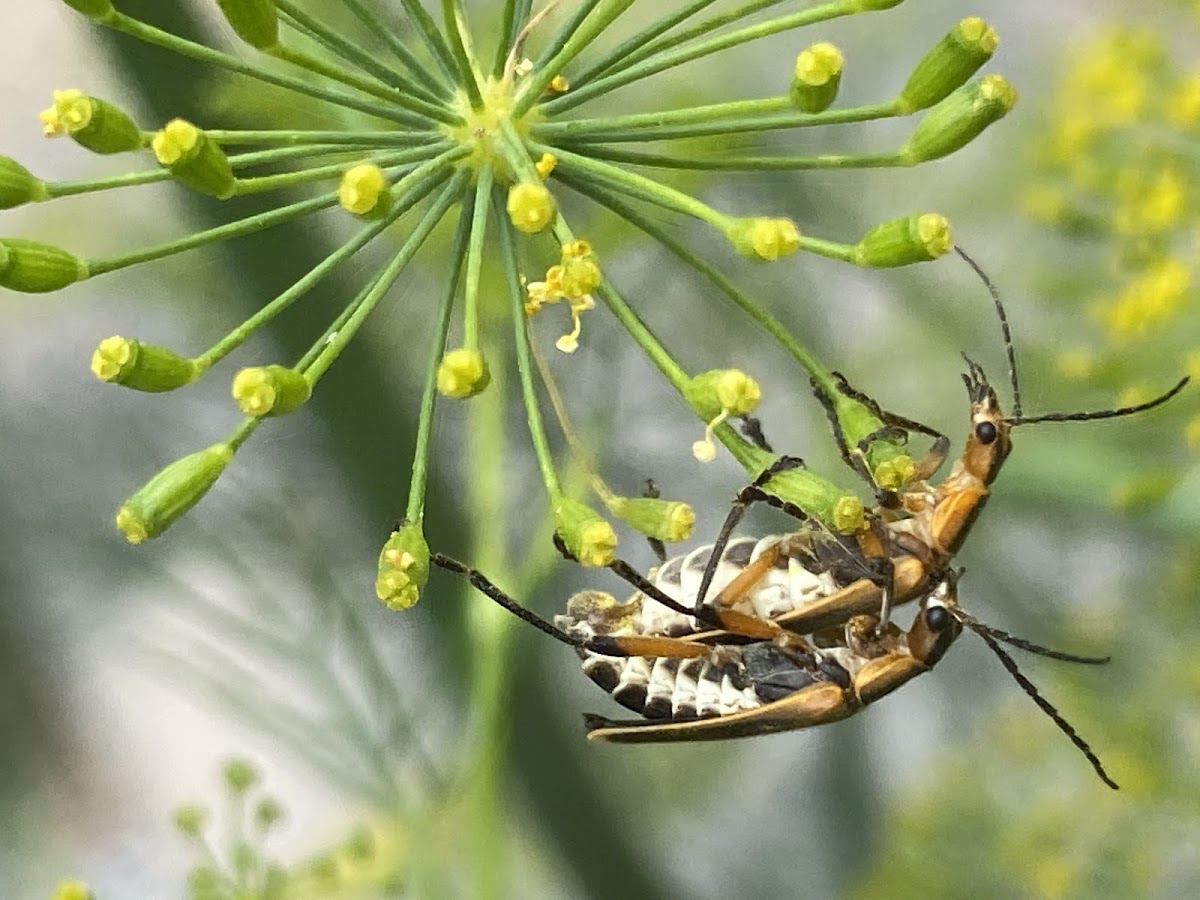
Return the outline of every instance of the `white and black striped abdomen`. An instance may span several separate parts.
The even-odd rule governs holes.
[[[818,681],[849,682],[849,673],[828,658],[819,659],[767,643],[717,646],[707,657],[689,659],[604,656],[580,650],[584,672],[622,705],[650,719],[683,719],[719,716],[754,708]],[[604,592],[584,591],[570,598],[566,613],[555,617],[555,624],[569,633],[587,637],[598,635],[649,635],[679,637],[705,629],[694,618],[675,611],[638,591],[624,604]],[[829,575],[809,572],[798,560],[784,555],[732,608],[770,619],[835,592],[838,587]],[[713,546],[709,545],[668,561],[647,577],[655,586],[686,607],[693,607]],[[777,536],[760,539],[746,538],[731,540],[721,558],[704,602],[708,603],[751,562],[781,539]]]

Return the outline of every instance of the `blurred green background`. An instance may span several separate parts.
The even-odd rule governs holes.
[[[194,858],[169,825],[177,803],[220,803],[219,762],[248,755],[288,814],[269,851],[297,872],[321,860],[328,880],[305,882],[311,896],[475,896],[471,872],[483,852],[502,858],[514,897],[1179,897],[1200,895],[1200,665],[1196,664],[1199,486],[1189,424],[1200,411],[1195,388],[1160,413],[1123,422],[1018,428],[1014,452],[966,549],[962,603],[985,621],[1046,644],[1114,657],[1108,668],[1080,671],[1036,657],[1021,664],[1099,754],[1124,790],[1114,794],[970,635],[933,673],[855,719],[825,729],[716,745],[621,748],[586,744],[579,713],[616,708],[580,674],[572,653],[526,628],[515,630],[499,701],[507,737],[487,760],[502,787],[499,817],[479,822],[473,797],[467,609],[487,601],[437,573],[413,613],[387,613],[372,596],[375,556],[402,508],[423,357],[405,342],[445,275],[428,252],[333,370],[303,414],[270,423],[200,506],[158,542],[130,548],[110,524],[119,501],[161,465],[221,435],[233,421],[222,379],[170,396],[133,395],[96,384],[86,363],[98,339],[127,332],[177,347],[203,347],[320,259],[333,234],[299,226],[197,253],[48,296],[0,295],[6,350],[0,357],[0,852],[0,897],[44,898],[62,876],[87,878],[101,899],[178,896]],[[1167,386],[1197,360],[1196,128],[1157,113],[1194,66],[1200,29],[1193,3],[911,3],[738,49],[609,100],[609,109],[636,110],[763,95],[781,90],[798,47],[829,38],[846,52],[845,102],[889,97],[927,47],[964,14],[987,17],[1003,40],[992,65],[1022,92],[1014,113],[961,153],[915,170],[720,176],[682,181],[718,205],[790,215],[809,233],[851,241],[877,221],[927,209],[941,212],[1005,294],[1022,371],[1026,412],[1102,408]],[[698,227],[679,225],[829,364],[888,408],[947,432],[957,453],[966,430],[961,350],[1003,381],[1003,348],[987,292],[955,258],[900,271],[865,271],[801,256],[767,267],[736,258]],[[122,168],[39,136],[36,116],[55,88],[76,87],[120,101],[148,124],[179,114],[244,123],[271,112],[271,100],[203,69],[99,31],[56,2],[0,11],[0,151],[65,180]],[[662,249],[590,206],[567,207],[629,300],[690,368],[738,365],[764,385],[763,424],[773,444],[848,484],[804,375]],[[614,323],[600,310],[589,315],[580,352],[553,362],[570,407],[614,488],[633,495],[647,476],[698,510],[697,537],[714,533],[743,477],[727,457],[704,467],[688,453],[699,427]],[[549,617],[581,586],[621,587],[554,559],[541,518],[519,501],[537,485],[515,405],[505,472],[513,502],[501,510],[471,507],[467,407],[442,403],[428,534],[433,548],[464,555],[473,531],[519,558],[543,552],[547,575],[523,601]],[[6,212],[3,234],[38,237],[98,256],[217,222],[214,205],[164,185]],[[1127,333],[1114,328],[1112,310],[1141,271],[1168,256],[1189,272],[1174,306]],[[889,148],[904,138],[904,123],[774,135],[773,145],[828,151]],[[1166,165],[1185,185],[1167,225],[1130,225],[1117,214]],[[216,34],[210,4],[127,0],[120,8],[184,33]],[[307,313],[288,316],[244,357],[296,357],[314,331]],[[1100,138],[1059,153],[1072,114],[1090,117]],[[366,825],[374,849],[330,868],[330,853]],[[348,290],[334,280],[311,298],[323,322]],[[747,530],[783,530],[787,522],[768,512],[752,515]],[[626,556],[649,566],[650,552],[630,536]],[[548,353],[561,322],[535,323]],[[1136,77],[1143,103],[1119,105]]]

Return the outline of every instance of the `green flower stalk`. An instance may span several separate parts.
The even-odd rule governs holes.
[[[644,351],[706,427],[703,455],[723,444],[753,476],[773,460],[740,438],[724,421],[753,409],[752,382],[733,400],[720,394],[708,373],[691,377],[640,320],[605,274],[608,247],[575,233],[564,213],[563,187],[577,190],[638,224],[641,217],[695,218],[728,241],[728,252],[705,265],[735,264],[738,255],[789,267],[811,253],[875,268],[934,259],[949,247],[949,228],[941,217],[878,215],[883,223],[860,241],[822,234],[822,221],[802,221],[793,209],[752,209],[735,198],[726,210],[644,173],[654,169],[779,171],[904,167],[963,148],[1012,105],[1013,91],[995,74],[957,88],[994,50],[994,34],[980,20],[964,20],[927,54],[895,96],[859,106],[839,104],[837,89],[848,63],[831,43],[812,43],[761,98],[588,116],[586,105],[653,76],[765,38],[899,5],[881,0],[835,0],[761,17],[758,2],[713,14],[706,3],[666,4],[639,24],[628,24],[629,0],[563,2],[561,24],[552,28],[528,2],[505,0],[487,41],[457,0],[444,0],[437,18],[413,0],[401,3],[406,28],[388,28],[383,4],[354,0],[335,24],[289,0],[217,0],[237,43],[232,54],[141,22],[106,0],[63,0],[99,26],[290,94],[330,113],[318,127],[221,131],[184,110],[156,131],[145,131],[115,105],[77,90],[56,92],[43,126],[97,153],[124,152],[138,162],[126,175],[86,182],[57,182],[33,176],[19,161],[0,156],[0,207],[163,181],[215,200],[304,188],[306,193],[219,227],[97,259],[17,237],[0,239],[0,287],[40,293],[300,219],[351,219],[349,236],[300,278],[208,348],[176,353],[146,340],[114,339],[97,350],[92,367],[101,379],[145,391],[180,390],[208,373],[368,246],[390,248],[300,359],[240,370],[233,391],[247,418],[219,448],[240,445],[261,423],[302,406],[374,309],[386,300],[430,234],[446,219],[459,223],[430,353],[406,520],[421,521],[436,396],[467,400],[485,390],[508,345],[522,383],[549,513],[577,557],[594,562],[606,557],[607,534],[564,497],[541,425],[525,321],[556,305],[570,319],[556,346],[571,354],[586,340],[590,315],[611,315]],[[900,117],[931,105],[904,146],[859,155],[750,153],[723,139]],[[201,497],[229,461],[230,453],[205,451],[161,473],[128,503],[121,521],[135,540],[159,534]],[[804,470],[776,481],[792,500],[820,519],[851,493]],[[613,515],[652,533],[685,533],[683,508],[611,499],[604,500]],[[483,310],[496,260],[515,316],[510,335],[490,333],[496,318]],[[816,378],[817,363],[792,337],[771,331]],[[880,441],[875,466],[903,456]],[[381,38],[387,52],[363,52],[363,35]],[[904,477],[898,460],[883,472],[891,482]],[[148,147],[162,168],[141,167]]]

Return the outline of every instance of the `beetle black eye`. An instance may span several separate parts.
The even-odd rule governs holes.
[[[989,421],[979,423],[976,427],[975,433],[978,440],[985,445],[990,444],[996,440],[998,433],[995,424]]]
[[[950,616],[948,612],[944,607],[938,606],[931,606],[925,612],[925,619],[927,627],[933,632],[937,633],[946,628],[950,621]]]

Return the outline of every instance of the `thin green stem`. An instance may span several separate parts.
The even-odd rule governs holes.
[[[292,24],[331,51],[383,83],[402,90],[430,104],[439,104],[443,98],[427,90],[425,86],[414,81],[403,73],[378,61],[375,56],[363,50],[356,44],[332,28],[314,17],[308,15],[287,0],[277,0],[276,5]]]
[[[333,363],[355,335],[367,317],[383,298],[433,229],[449,209],[465,182],[467,174],[464,170],[451,177],[411,234],[385,268],[361,304],[328,344],[303,372],[310,385],[315,385]]]
[[[406,66],[414,78],[422,82],[431,95],[440,99],[450,96],[452,92],[447,83],[439,81],[429,70],[429,66],[422,62],[397,36],[395,27],[381,19],[378,15],[359,0],[343,0],[344,5],[348,6],[353,13],[371,34],[382,40],[396,57]]]
[[[543,481],[553,507],[557,504],[562,492],[537,400],[533,379],[519,270],[511,224],[497,212],[498,242],[505,269],[505,279],[513,320],[517,365],[530,435]]]
[[[338,265],[348,259],[377,237],[399,218],[404,212],[434,189],[438,183],[429,176],[443,174],[437,169],[428,169],[417,178],[403,180],[394,187],[394,206],[384,217],[365,226],[352,238],[337,249],[276,298],[238,326],[194,361],[202,372],[223,358],[243,343],[260,328],[283,312],[321,281]],[[318,350],[326,345],[322,342],[317,342]]]
[[[583,86],[600,75],[607,74],[608,70],[622,64],[629,64],[642,58],[638,53],[650,45],[653,40],[712,4],[716,0],[694,0],[694,2],[659,20],[624,41],[590,67],[573,75],[571,81],[576,86]]]
[[[503,802],[505,760],[509,703],[506,695],[512,682],[508,661],[515,619],[495,603],[475,602],[467,613],[471,666],[470,692],[474,739],[467,779],[467,795],[470,808],[473,888],[472,896],[487,900],[502,900],[510,895],[507,873],[508,847]],[[471,558],[479,567],[509,581],[510,565],[503,546],[484,523],[503,509],[508,475],[506,463],[507,406],[500,388],[507,382],[506,357],[495,345],[484,348],[496,364],[494,388],[471,402],[468,412],[469,459],[473,460],[468,481],[469,502],[479,526],[472,530]]]
[[[123,255],[87,261],[88,271],[92,277],[141,263],[162,258],[213,243],[258,232],[293,219],[335,206],[338,201],[336,193],[329,193],[308,200],[300,201],[224,225],[187,235],[176,240],[138,250]]]
[[[482,107],[483,101],[477,76],[470,55],[467,50],[464,34],[467,28],[460,4],[455,0],[442,0],[441,4],[443,16],[444,30],[448,39],[451,54],[459,74],[460,83],[464,89],[471,107],[477,110]]]
[[[535,70],[542,70],[563,48],[571,37],[601,0],[579,0],[572,12],[551,37],[539,55],[534,65]],[[552,74],[560,74],[557,70]]]
[[[472,227],[466,261],[466,274],[464,292],[464,321],[463,346],[470,349],[477,349],[479,344],[479,292],[485,241],[490,209],[494,171],[491,165],[485,165],[478,171]]]
[[[515,102],[513,117],[519,118],[526,114],[540,98],[551,81],[581,52],[585,49],[613,22],[632,5],[633,0],[600,0],[596,7],[570,36],[562,48],[531,74],[524,84]]]
[[[429,124],[427,118],[350,94],[320,87],[298,78],[274,73],[255,65],[148,25],[119,12],[115,12],[103,20],[102,24],[147,43],[164,48],[185,57],[191,58],[329,103],[409,126],[421,127]]]
[[[436,22],[422,6],[420,0],[401,0],[403,7],[416,25],[427,48],[448,79],[454,83],[456,69],[454,58],[443,36],[439,31]]]
[[[347,172],[348,164],[343,161],[322,166],[272,175],[249,178],[239,178],[236,183],[236,196],[259,193],[319,181],[339,178]],[[371,163],[385,169],[407,163],[430,159],[432,151],[447,149],[450,145],[443,144],[432,147],[391,153],[378,154],[357,159],[356,162]]]
[[[263,420],[259,417],[247,416],[240,422],[226,438],[225,442],[229,444],[235,452],[242,446],[257,429]]]
[[[547,141],[603,142],[656,141],[853,123],[894,117],[900,114],[895,100],[855,107],[831,109],[818,113],[805,113],[795,110],[788,99],[780,97],[705,105],[660,112],[535,123],[531,128],[531,135]]]
[[[466,259],[468,242],[473,229],[473,208],[476,200],[468,193],[460,212],[458,225],[450,254],[450,267],[429,354],[417,428],[405,519],[418,524],[423,519],[427,485],[432,431],[437,395],[437,373],[444,353],[456,295]]]
[[[729,226],[730,216],[716,210],[692,196],[661,184],[651,179],[587,157],[534,142],[528,142],[528,147],[536,155],[551,153],[559,160],[555,172],[560,168],[596,179],[624,193],[665,208],[698,218],[724,233]]]
[[[828,3],[733,31],[696,44],[662,52],[631,66],[624,66],[614,73],[545,103],[542,110],[547,114],[556,114],[630,83],[711,54],[774,34],[847,15],[859,11],[855,0],[834,0]]]
[[[499,32],[492,70],[493,77],[499,78],[503,75],[508,56],[530,15],[531,0],[505,0],[505,7]]]
[[[646,153],[596,145],[586,145],[586,153],[591,158],[655,168],[710,171],[789,171],[831,169],[857,169],[899,167],[910,167],[914,165],[897,153],[842,155],[830,154],[814,156],[785,155],[775,156],[742,156],[723,158]]]
[[[626,57],[616,58],[599,76],[606,77],[621,68],[639,63],[643,60],[700,37],[774,6],[778,5],[786,0],[752,0],[740,6],[702,21],[683,31],[664,39],[652,41],[632,50]]]
[[[294,367],[298,372],[303,372],[315,361],[322,351],[337,335],[363,303],[376,283],[376,279],[372,278],[364,285],[350,302],[345,305],[330,325],[326,327],[319,339],[313,343],[297,362]]]
[[[88,261],[88,271],[92,277],[119,269],[151,260],[158,259],[208,244],[261,231],[290,220],[334,206],[339,200],[334,192],[278,208],[221,226],[188,235],[176,240],[123,255]],[[448,166],[470,152],[468,147],[454,146],[416,169],[404,178],[415,180],[430,171]],[[392,190],[398,189],[405,181],[401,181]]]
[[[368,77],[363,77],[352,71],[326,62],[318,57],[280,43],[265,51],[270,56],[331,80],[341,83],[382,100],[398,105],[419,117],[411,122],[416,125],[427,124],[429,119],[447,124],[460,124],[461,118],[444,106],[428,102],[417,97],[408,95],[405,91]]]
[[[423,146],[444,136],[439,130],[430,130],[399,132],[388,132],[376,130],[298,131],[276,130],[239,130],[205,129],[204,133],[208,138],[221,145],[275,144],[289,146],[346,144],[360,146],[401,146],[416,145]]]
[[[670,250],[686,264],[693,267],[703,275],[729,299],[778,342],[831,397],[838,393],[837,385],[831,373],[788,331],[784,325],[703,256],[695,252],[684,242],[611,192],[585,180],[572,177],[563,180],[574,189],[607,207],[619,216],[627,220]]]
[[[128,173],[107,178],[78,182],[46,182],[47,200],[62,197],[171,180],[173,176],[169,169],[162,168],[136,173]],[[360,149],[352,146],[313,146],[309,147],[292,147],[230,155],[228,159],[234,170],[264,164],[281,162],[299,158],[306,159],[315,155],[344,154]]]

